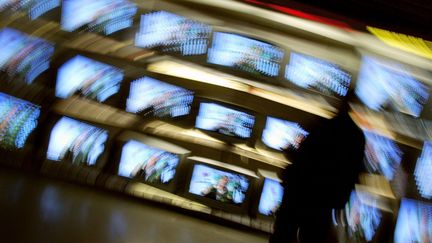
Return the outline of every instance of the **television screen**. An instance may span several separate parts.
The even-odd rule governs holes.
[[[56,88],[56,96],[60,98],[67,98],[78,92],[84,96],[102,102],[118,92],[119,92],[121,83],[123,79],[123,72],[119,69],[109,65],[78,55],[65,63],[58,69]]]
[[[416,181],[417,188],[421,196],[427,199],[432,199],[432,177],[431,179],[432,171],[432,145],[430,141],[425,142],[420,158],[418,158],[414,173],[415,183]]]
[[[70,160],[75,164],[95,165],[98,159],[105,150],[105,144],[108,139],[108,131],[67,117],[62,117],[54,126],[51,132],[47,154],[47,159],[57,161],[68,159]]]
[[[375,173],[384,175],[388,180],[392,180],[395,173],[402,159],[403,152],[401,150],[393,140],[381,136],[370,132],[365,131],[364,133],[366,138],[365,153],[365,163],[367,170],[371,173]]]
[[[13,12],[19,11],[23,11],[27,12],[30,19],[34,20],[50,10],[60,6],[60,0],[1,0],[0,3],[0,11],[7,10],[9,10]]]
[[[416,117],[420,116],[423,106],[427,102],[429,95],[429,88],[415,78],[407,67],[401,64],[388,62],[372,57],[364,56],[362,59],[362,64],[360,69],[355,92],[362,102],[371,109],[376,110],[389,109],[408,114]]]
[[[0,146],[1,148],[9,150],[23,148],[30,133],[36,128],[40,114],[40,107],[29,102],[1,93],[0,94]]]
[[[130,91],[126,106],[126,111],[134,113],[144,112],[145,114],[151,113],[156,116],[161,117],[175,117],[187,115],[190,112],[193,99],[193,92],[183,88],[166,83],[160,81],[149,77],[143,77],[131,83]]]
[[[16,79],[24,81],[29,84],[33,82],[40,74],[49,68],[50,60],[54,50],[54,46],[51,44],[41,39],[27,35],[14,29],[8,28],[4,28],[0,30],[0,69],[8,75],[10,79],[16,80]]]
[[[205,130],[217,132],[221,134],[242,138],[248,138],[251,136],[252,130],[255,120],[254,116],[247,114],[247,113],[232,109],[213,103],[200,103],[199,113],[196,119],[196,127]]]
[[[264,215],[270,216],[274,216],[275,214],[278,210],[281,205],[283,197],[283,194],[284,190],[280,182],[267,178],[265,178],[263,187],[260,198],[258,212]]]
[[[210,26],[204,24],[193,20],[164,11],[159,11],[142,15],[141,19],[139,32],[136,34],[135,45],[139,47],[150,48],[159,48],[163,51],[180,53],[183,55],[197,55],[206,53],[211,31]]]
[[[159,149],[147,145],[134,140],[131,140],[124,144],[122,151],[118,173],[121,176],[132,178],[141,178],[150,183],[154,183],[165,184],[170,182],[174,178],[179,161],[180,160],[178,155]]]
[[[364,241],[367,242],[371,241],[380,225],[382,217],[382,212],[376,207],[378,202],[369,196],[369,200],[368,198],[369,203],[367,204],[361,201],[359,197],[358,192],[353,191],[348,202],[345,207],[346,219],[348,225],[347,229],[348,229],[349,236],[362,242]],[[364,193],[363,197],[367,197],[368,195]]]
[[[195,164],[193,168],[192,176],[189,187],[189,193],[215,200],[222,203],[241,205],[245,200],[245,196],[250,184],[249,180],[244,176],[240,174],[227,172],[200,164]]]
[[[347,94],[351,80],[351,75],[344,71],[337,65],[327,61],[293,52],[290,56],[290,62],[286,67],[285,78],[296,85],[303,88],[315,90],[328,95],[337,96],[344,96]]]
[[[427,203],[423,203],[416,201],[407,199],[403,199],[401,203],[395,230],[394,239],[394,243],[405,243],[410,242],[414,243],[421,242],[432,242],[432,205]]]
[[[63,0],[62,9],[61,26],[63,30],[71,32],[84,26],[87,31],[93,32],[104,33],[106,36],[118,31],[132,26],[134,17],[137,11],[137,7],[129,1],[125,0],[94,0],[90,1],[86,0]]]
[[[273,77],[278,75],[281,63],[285,52],[280,48],[270,44],[235,34],[228,33],[216,32],[213,37],[212,45],[208,52],[208,62],[214,64],[231,67],[255,74],[259,74]]]
[[[272,117],[267,117],[266,125],[263,131],[262,137],[262,141],[268,146],[272,148],[277,150],[298,149],[301,143],[305,138],[309,134],[297,123],[288,121]]]

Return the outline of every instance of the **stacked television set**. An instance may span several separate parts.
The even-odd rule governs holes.
[[[133,19],[137,11],[137,7],[132,2],[125,0],[96,0],[89,2],[86,0],[63,0],[62,5],[61,28],[66,31],[70,32],[78,30],[82,30],[110,35],[121,30],[131,27],[133,24]]]
[[[66,62],[58,69],[56,85],[56,96],[65,99],[77,93],[84,97],[95,100],[99,102],[103,102],[120,91],[121,84],[124,77],[123,71],[118,68],[91,59],[80,55],[77,55]]]
[[[16,81],[18,80],[30,84],[42,73],[48,69],[50,65],[50,60],[54,52],[54,45],[44,40],[30,36],[21,32],[11,28],[4,28],[0,30],[0,51],[2,54],[0,57],[0,69],[3,73],[5,77],[5,81]]]
[[[122,151],[116,157],[117,162],[114,172],[120,176],[132,180],[141,182],[172,192],[177,192],[182,184],[182,174],[184,174],[186,158],[190,151],[181,147],[153,137],[131,132],[123,132],[117,139],[118,149]]]

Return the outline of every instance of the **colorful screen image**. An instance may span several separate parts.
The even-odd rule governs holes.
[[[29,135],[37,126],[40,113],[40,107],[29,102],[1,93],[0,94],[0,147],[4,149],[10,150],[23,148]]]
[[[337,65],[330,62],[309,56],[292,52],[290,57],[290,61],[286,68],[285,78],[296,85],[306,89],[312,89],[328,95],[337,96],[344,96],[347,94],[351,80],[351,75],[344,71]]]
[[[362,62],[357,82],[356,93],[362,102],[371,109],[378,110],[388,109],[408,114],[416,117],[420,116],[424,105],[427,101],[429,97],[429,88],[424,84],[415,78],[407,67],[401,64],[388,62],[375,58],[364,56]]]
[[[143,77],[131,83],[130,91],[126,106],[126,111],[136,113],[144,112],[145,114],[150,113],[158,117],[177,117],[186,115],[190,112],[193,99],[193,92],[183,88],[173,85],[148,77]]]
[[[23,11],[27,12],[30,19],[34,20],[42,15],[47,12],[55,8],[60,6],[60,0],[0,0],[0,11],[7,10],[9,10],[13,12],[19,11]]]
[[[61,26],[63,30],[71,32],[84,26],[86,31],[101,33],[108,35],[123,29],[131,27],[133,23],[133,19],[137,11],[137,7],[132,2],[125,0],[94,0],[90,1],[86,0],[63,0],[62,9]]]
[[[284,190],[280,182],[267,178],[265,178],[263,188],[260,199],[259,203],[259,207],[258,209],[261,214],[269,216],[274,216],[275,214],[278,210],[281,205],[283,197]]]
[[[49,68],[51,56],[53,55],[54,49],[53,45],[41,39],[27,35],[14,29],[8,28],[0,29],[0,69],[8,75],[11,80],[18,80],[23,81],[29,84],[33,82],[40,74]]]
[[[164,11],[159,11],[146,14],[141,16],[140,28],[138,33],[136,34],[135,43],[136,46],[146,48],[159,48],[163,51],[180,53],[183,55],[197,55],[206,53],[211,31],[210,26],[204,24],[175,14]]]
[[[236,68],[250,73],[273,77],[278,75],[281,63],[285,52],[280,48],[270,44],[249,38],[239,35],[229,33],[215,32],[213,38],[212,45],[208,52],[208,62],[214,64]]]
[[[123,73],[120,69],[79,55],[65,62],[58,70],[56,88],[56,96],[60,98],[67,98],[78,92],[84,96],[102,102],[118,92],[119,92],[121,83],[123,79]]]
[[[366,241],[367,242],[371,241],[380,225],[382,217],[382,213],[376,206],[377,202],[372,199],[368,200],[372,204],[366,204],[361,201],[359,197],[358,192],[353,191],[348,202],[345,207],[346,219],[348,225],[347,229],[350,237],[360,242]],[[368,194],[363,193],[365,197]]]
[[[252,130],[255,120],[254,116],[247,114],[247,113],[232,109],[213,103],[200,103],[199,113],[196,119],[196,127],[200,129],[217,132],[221,134],[242,138],[248,138],[251,136]]]
[[[207,166],[199,164],[194,165],[191,181],[189,188],[189,193],[218,201],[223,203],[232,204],[241,204],[245,201],[246,193],[249,187],[249,180],[244,176],[240,174],[232,173],[220,170]]]
[[[395,173],[402,159],[403,152],[401,150],[394,141],[388,138],[369,132],[365,131],[364,133],[366,138],[365,153],[365,163],[367,170],[371,173],[375,173],[383,175],[389,180],[392,180]]]
[[[108,131],[67,117],[62,117],[54,126],[51,132],[47,154],[47,159],[57,161],[68,159],[70,159],[73,164],[95,165],[98,159],[105,150],[105,144],[108,139]]]
[[[267,117],[266,124],[262,136],[262,141],[268,146],[274,149],[279,150],[283,150],[298,149],[301,143],[306,137],[309,133],[307,132],[297,123],[292,122],[272,117]]]
[[[143,178],[146,182],[158,184],[165,184],[170,182],[174,178],[179,161],[179,156],[175,154],[149,146],[134,140],[130,140],[123,147],[121,157],[118,173],[121,176],[132,178]]]
[[[418,158],[414,173],[414,178],[419,192],[421,196],[427,199],[432,199],[432,176],[431,178],[432,172],[432,145],[430,141],[426,141],[424,145],[420,158]]]
[[[403,199],[401,203],[396,226],[394,237],[394,243],[420,243],[432,242],[432,205],[430,204],[407,199]]]

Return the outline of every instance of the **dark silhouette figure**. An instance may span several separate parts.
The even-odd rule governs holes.
[[[297,242],[298,238],[301,243],[306,242],[318,243],[323,242],[335,242],[337,239],[332,239],[329,233],[332,226],[332,209],[341,209],[348,200],[351,192],[358,179],[358,175],[363,169],[363,160],[365,141],[363,133],[351,119],[348,113],[348,104],[344,104],[339,113],[335,118],[325,121],[314,129],[304,141],[298,150],[291,156],[292,165],[288,166],[284,173],[283,178],[285,191],[283,201],[280,209],[276,216],[275,231],[270,239],[270,243],[282,242],[286,243]]]

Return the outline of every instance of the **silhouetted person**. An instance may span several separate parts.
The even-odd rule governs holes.
[[[335,242],[337,239],[330,239],[329,233],[332,226],[332,209],[341,209],[348,200],[351,192],[358,179],[358,175],[363,169],[363,160],[365,141],[363,133],[351,119],[348,113],[349,106],[346,101],[340,109],[339,113],[335,118],[322,122],[311,132],[291,158],[293,164],[287,167],[283,174],[284,194],[283,202],[280,209],[276,216],[275,231],[270,239],[271,243],[281,242],[286,243],[297,242],[297,237],[301,243],[306,242],[316,243],[323,242]]]

